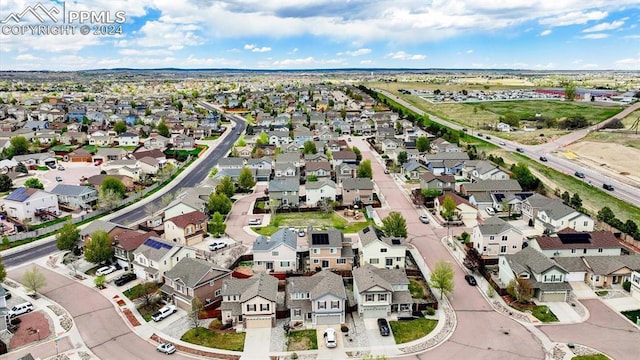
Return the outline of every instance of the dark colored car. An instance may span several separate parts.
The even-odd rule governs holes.
[[[546,162],[549,160],[544,156],[540,156],[540,161]]]
[[[519,147],[515,149],[517,150],[515,151],[522,153],[524,153],[524,149]]]
[[[3,287],[2,288],[4,289],[5,293],[5,299],[7,300],[11,298],[12,296],[11,292],[7,289]]]
[[[126,273],[122,275],[114,280],[115,285],[117,286],[121,286],[136,279],[137,277],[135,273]]]
[[[387,320],[383,318],[380,318],[376,320],[379,328],[380,334],[383,336],[389,336],[390,334],[389,324],[388,324]]]
[[[574,175],[579,178],[585,178],[585,177],[584,173],[577,171],[576,171]]]
[[[465,279],[469,285],[474,286],[478,285],[475,279],[472,275],[465,275]]]
[[[605,184],[607,183],[603,184],[603,188],[606,190],[610,191],[614,191],[614,189],[613,185],[609,184]]]

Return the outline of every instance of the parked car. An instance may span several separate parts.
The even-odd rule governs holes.
[[[209,245],[209,250],[212,251],[216,251],[224,248],[228,245],[226,243],[221,241],[217,241],[210,244]]]
[[[323,336],[325,340],[325,344],[327,348],[335,348],[337,345],[336,330],[332,328],[327,328],[325,331]]]
[[[488,207],[485,209],[487,213],[488,214],[492,216],[495,215],[495,211],[492,207]]]
[[[96,271],[96,276],[102,275],[106,275],[116,271],[117,270],[115,266],[111,265],[107,265],[109,266],[104,266],[100,268]]]
[[[540,161],[545,162],[549,161],[548,160],[545,156],[540,156]]]
[[[95,166],[99,166],[104,162],[101,160],[96,160],[94,163]]]
[[[61,171],[64,171],[66,169],[61,165],[59,165],[57,169]]]
[[[164,306],[155,313],[152,315],[152,319],[156,322],[158,322],[169,316],[177,311],[177,309],[175,305],[169,304]]]
[[[465,275],[465,279],[469,285],[474,286],[478,285],[475,279],[472,275]]]
[[[136,273],[131,272],[130,273],[126,273],[122,275],[114,280],[114,284],[117,286],[121,286],[136,279],[137,277]]]
[[[580,178],[585,178],[585,174],[583,172],[577,171],[573,174],[577,177]]]
[[[257,218],[253,218],[255,219],[250,219],[248,225],[260,225],[261,223],[261,219]]]
[[[300,229],[299,231],[298,229],[298,236],[300,237],[304,237],[305,235],[306,234],[304,229]]]
[[[390,330],[389,325],[386,319],[382,318],[378,318],[377,321],[380,333],[383,336],[389,336],[390,334]]]
[[[515,151],[522,153],[524,153],[524,149],[519,147],[515,149],[517,150]]]
[[[9,317],[12,318],[32,311],[33,309],[33,305],[29,302],[23,302],[12,307],[8,312]]]
[[[6,300],[11,299],[12,295],[10,291],[7,289],[3,287],[2,288],[4,289],[5,293],[5,297],[4,297]]]
[[[55,177],[57,178],[55,178],[57,182],[62,182],[63,181],[62,177],[58,176]]]
[[[384,171],[385,174],[389,174],[391,172],[389,170],[385,168]]]
[[[176,352],[176,350],[175,346],[171,343],[161,343],[156,348],[158,352],[164,353],[168,355],[172,354]]]
[[[603,188],[606,190],[610,191],[614,191],[614,189],[613,185],[609,184],[605,184],[607,183],[603,184]]]
[[[429,224],[430,222],[430,220],[428,216],[424,214],[422,215],[420,215],[419,218],[420,221],[425,224]]]

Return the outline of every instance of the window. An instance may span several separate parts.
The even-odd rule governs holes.
[[[393,266],[393,258],[387,258],[385,261],[385,265],[388,266]]]
[[[513,249],[517,249],[517,245],[513,245],[512,247]]]
[[[586,221],[584,221],[583,226],[586,227],[588,226],[588,222]]]
[[[486,252],[487,251],[487,247],[485,246],[483,246],[483,252]]]
[[[256,311],[256,304],[248,304],[247,307],[247,311]]]
[[[270,308],[269,304],[260,304],[260,310],[263,311],[269,311],[269,306]]]
[[[330,253],[333,254],[337,253],[337,249],[335,248],[330,248]]]
[[[340,307],[340,301],[336,300],[332,300],[334,301],[331,301],[331,309],[339,309]]]
[[[313,263],[316,264],[320,263],[319,262],[319,259],[313,259]]]
[[[339,264],[346,264],[347,262],[345,258],[340,258],[336,260],[336,263]]]
[[[587,249],[583,249],[583,254],[586,254],[587,253]]]
[[[503,241],[507,241],[508,240],[508,236],[507,235],[503,235],[501,240]]]
[[[370,260],[370,264],[377,264],[379,263],[379,259],[377,258],[371,258]]]
[[[177,291],[182,293],[183,291],[183,286],[179,284],[176,284],[176,289]]]
[[[598,253],[602,253],[603,252],[603,248],[598,248]]]
[[[280,263],[280,267],[284,267],[282,268],[288,267],[290,266],[290,262],[288,261],[281,261]]]
[[[401,262],[402,261],[402,257],[396,257],[396,262]]]
[[[387,294],[379,294],[378,296],[378,300],[381,301],[386,301],[387,299]]]
[[[221,289],[217,289],[214,294],[214,296],[219,297],[217,296],[221,296]]]
[[[576,249],[571,249],[571,253],[574,254],[576,253]]]
[[[489,238],[489,240],[494,240],[495,236],[491,235]]]
[[[317,304],[317,308],[320,309],[326,309],[326,301],[318,301]]]
[[[500,253],[506,253],[507,249],[507,247],[505,246],[501,246],[500,249]]]
[[[314,248],[313,251],[314,254],[318,254],[320,253],[320,249],[316,248]]]
[[[386,253],[387,251],[387,249],[385,248],[381,248],[380,251],[382,253]]]
[[[366,294],[365,299],[366,302],[373,302],[374,300],[374,294]]]
[[[293,311],[293,315],[296,317],[300,317],[301,315],[301,309],[294,309]]]
[[[272,251],[272,256],[279,256],[279,252],[277,251]]]

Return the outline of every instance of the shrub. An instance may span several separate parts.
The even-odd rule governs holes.
[[[431,316],[435,315],[435,311],[436,312],[434,308],[430,306],[426,308],[426,314],[430,316]]]
[[[342,325],[341,327],[341,331],[344,333],[348,332],[349,330],[349,329],[346,325]]]
[[[627,280],[623,282],[622,286],[625,291],[630,292],[631,286],[631,282]]]

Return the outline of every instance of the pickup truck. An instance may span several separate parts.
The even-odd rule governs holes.
[[[152,315],[152,319],[156,322],[158,322],[169,316],[177,311],[176,306],[174,305],[169,304],[164,306],[157,312]]]

